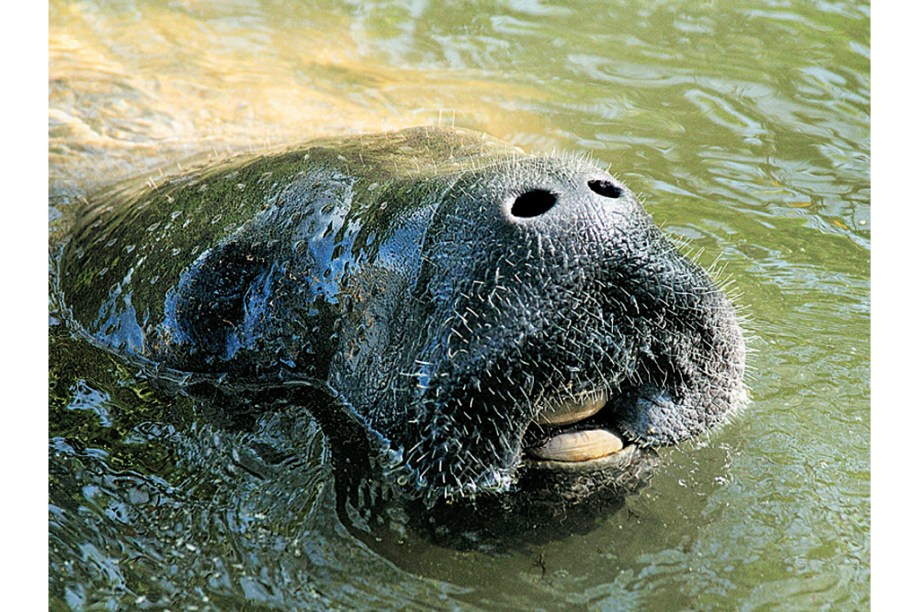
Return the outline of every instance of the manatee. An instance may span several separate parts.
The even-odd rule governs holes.
[[[405,489],[447,500],[516,493],[549,482],[563,497],[588,474],[592,483],[613,487],[635,478],[655,449],[705,434],[737,412],[745,404],[745,343],[732,303],[700,266],[681,255],[623,184],[588,160],[571,156],[533,156],[479,134],[453,129],[417,128],[397,132],[317,141],[278,152],[242,155],[216,164],[198,166],[175,178],[126,182],[97,195],[79,215],[58,259],[57,288],[73,332],[141,367],[148,377],[203,376],[223,388],[272,389],[301,384],[325,390],[391,457]]]

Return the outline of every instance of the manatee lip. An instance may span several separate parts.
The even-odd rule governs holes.
[[[608,393],[601,392],[595,396],[587,395],[578,399],[573,399],[541,410],[535,421],[538,425],[547,426],[561,426],[573,424],[591,417],[602,409],[608,401]]]
[[[538,459],[565,462],[574,462],[591,461],[621,451],[624,446],[622,438],[612,431],[604,428],[565,431],[554,435],[540,445],[529,449],[530,455]]]
[[[609,397],[605,390],[586,394],[541,409],[525,433],[524,456],[532,462],[549,466],[593,467],[612,456],[630,449],[635,445],[626,443],[623,436],[610,422],[607,406]]]

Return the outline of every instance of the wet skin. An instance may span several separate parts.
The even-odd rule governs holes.
[[[440,499],[504,494],[539,483],[566,497],[582,495],[565,489],[574,476],[596,488],[625,488],[642,474],[644,449],[673,444],[711,430],[743,406],[744,341],[731,303],[701,268],[680,255],[625,186],[589,162],[571,157],[533,157],[477,134],[429,127],[393,133],[317,142],[281,153],[229,160],[156,185],[129,182],[98,195],[78,221],[59,259],[58,282],[73,330],[142,367],[152,376],[192,373],[223,383],[269,388],[301,383],[329,391],[401,468],[407,489]]]

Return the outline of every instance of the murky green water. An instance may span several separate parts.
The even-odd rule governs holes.
[[[50,333],[51,365],[49,563],[52,608],[166,607],[176,609],[398,607],[654,609],[857,609],[869,603],[869,76],[867,3],[785,1],[412,3],[378,2],[52,2],[50,6],[50,160],[52,236],[66,231],[67,211],[94,190],[125,176],[176,171],[187,157],[342,134],[441,122],[479,129],[533,151],[588,152],[640,193],[657,222],[730,280],[749,322],[752,402],[744,416],[701,444],[667,450],[662,471],[620,511],[589,532],[515,552],[463,552],[436,547],[411,534],[379,542],[354,536],[337,513],[328,442],[308,415],[293,411],[268,414],[243,433],[210,423],[191,400],[158,392],[117,361],[68,336],[52,310]],[[288,458],[265,463],[265,447]]]

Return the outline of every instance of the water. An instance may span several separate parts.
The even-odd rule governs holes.
[[[867,2],[465,2],[461,3],[192,1],[107,3],[51,1],[50,8],[50,176],[52,243],[66,232],[69,211],[94,190],[127,176],[175,172],[184,159],[342,134],[438,123],[479,129],[532,151],[586,152],[637,191],[658,223],[731,285],[745,314],[752,347],[750,389],[753,401],[743,416],[707,440],[666,451],[661,472],[619,511],[588,532],[511,551],[461,551],[435,546],[410,532],[376,541],[345,527],[337,510],[329,444],[308,414],[284,412],[262,417],[249,432],[232,431],[201,417],[201,407],[153,388],[121,363],[68,336],[51,310],[49,587],[52,609],[149,607],[178,609],[396,607],[655,609],[857,609],[869,604],[869,70]],[[266,462],[266,447],[281,458]]]

